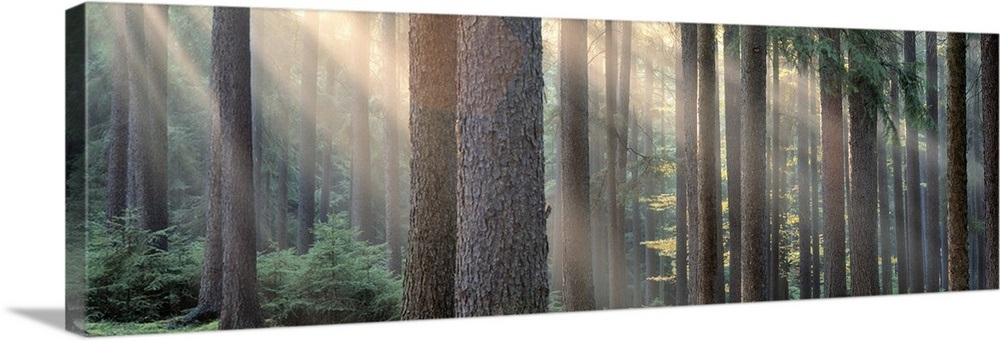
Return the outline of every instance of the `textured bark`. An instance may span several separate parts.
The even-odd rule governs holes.
[[[840,31],[835,29],[820,29],[820,40],[831,47],[832,53],[820,56],[819,70],[820,74],[822,118],[822,150],[823,160],[822,164],[823,198],[823,221],[825,222],[824,261],[827,297],[846,297],[846,277],[844,219],[844,150],[842,92],[842,72],[843,62],[841,56]]]
[[[812,218],[811,220],[813,224],[811,240],[812,248],[812,257],[811,262],[813,275],[812,280],[811,298],[821,298],[820,280],[822,272],[822,264],[820,260],[820,241],[819,237],[822,227],[822,223],[820,219],[819,209],[820,193],[821,189],[818,157],[820,145],[818,121],[813,120],[814,128],[811,133],[810,140],[810,168],[812,187]],[[812,116],[819,116],[820,114],[815,105],[814,94],[819,94],[812,91],[817,89],[816,72],[810,72],[809,77],[810,90],[809,92],[810,102],[809,109]]]
[[[401,214],[402,210],[401,194],[402,190],[399,177],[399,134],[401,130],[399,126],[399,79],[396,66],[396,15],[391,13],[382,13],[383,26],[382,30],[386,56],[384,63],[384,90],[385,122],[384,126],[385,166],[385,237],[389,252],[388,266],[390,270],[397,274],[401,273],[402,259],[401,251],[403,226]]]
[[[915,120],[911,118],[916,114],[918,108],[910,107],[909,103],[904,103],[904,111],[907,115],[906,126],[906,168],[905,172],[906,182],[906,224],[907,233],[908,263],[913,265],[908,269],[909,293],[924,293],[923,264],[923,245],[922,240],[923,234],[921,200],[920,170],[918,136],[918,130]],[[916,68],[915,45],[915,32],[906,30],[903,41],[904,63],[911,72],[915,72]]]
[[[797,129],[797,171],[799,230],[799,280],[800,298],[812,297],[810,262],[811,258],[811,219],[812,215],[811,208],[811,182],[809,168],[809,119],[808,102],[809,86],[807,74],[809,70],[807,66],[801,69],[798,75],[798,103],[797,112],[798,116]]]
[[[697,252],[700,256],[696,274],[699,286],[695,288],[696,304],[723,303],[718,301],[721,297],[718,293],[717,286],[722,284],[716,274],[718,267],[717,259],[721,257],[717,246],[722,242],[718,237],[718,231],[721,227],[721,207],[717,189],[721,182],[720,173],[715,161],[719,152],[719,134],[718,85],[716,71],[716,51],[715,28],[714,24],[703,24],[698,26],[698,84],[699,88],[698,105],[698,165],[699,171],[698,182],[699,240]]]
[[[257,294],[257,281],[253,192],[254,186],[253,172],[251,91],[249,8],[217,7],[213,15],[212,46],[212,87],[218,97],[221,149],[222,236],[223,255],[222,286],[223,297],[219,329],[257,328],[263,326]]]
[[[894,227],[896,250],[895,254],[897,261],[896,268],[898,293],[904,294],[909,292],[907,244],[905,222],[905,214],[902,176],[903,170],[902,165],[903,161],[901,141],[897,138],[892,141],[892,179]],[[900,90],[898,81],[893,81],[890,85],[890,101],[889,105],[890,115],[897,130],[896,134],[898,138],[901,125],[900,117],[899,96]],[[890,53],[893,63],[899,62],[896,44],[891,44]]]
[[[740,252],[742,277],[741,294],[743,302],[765,301],[767,297],[764,266],[765,262],[764,233],[767,222],[767,215],[763,207],[766,200],[766,190],[764,182],[766,174],[766,161],[759,156],[763,154],[766,144],[766,64],[767,52],[766,27],[758,26],[743,26],[741,34],[742,76],[742,101],[744,109],[742,139],[743,148],[741,155],[741,181],[743,198],[741,207],[742,233]]]
[[[625,276],[624,272],[624,245],[620,249],[617,244],[623,244],[623,227],[620,222],[619,216],[623,214],[618,203],[618,195],[617,191],[618,183],[618,168],[617,163],[619,150],[618,145],[620,137],[616,125],[615,115],[617,108],[617,74],[618,70],[616,42],[613,27],[613,21],[605,20],[605,66],[606,98],[607,98],[605,123],[607,128],[607,165],[606,169],[607,191],[610,224],[607,231],[608,271],[608,295],[610,308],[623,308],[625,296],[624,287]]]
[[[459,99],[456,124],[458,140],[458,221],[455,294],[456,317],[536,313],[546,311],[548,303],[547,260],[548,248],[545,234],[546,206],[544,200],[544,175],[542,101],[542,53],[541,20],[536,18],[482,17],[462,16],[458,24],[458,59]]]
[[[947,38],[948,95],[947,142],[948,162],[947,166],[948,190],[948,215],[947,219],[949,260],[948,265],[949,291],[963,291],[969,289],[968,206],[967,190],[966,121],[966,97],[965,93],[966,73],[966,37],[964,33],[948,33]]]
[[[134,90],[136,109],[129,117],[128,128],[129,136],[127,157],[129,161],[128,176],[131,180],[133,194],[132,207],[136,207],[138,212],[138,225],[140,229],[151,232],[159,232],[166,228],[169,222],[167,202],[167,112],[166,91],[167,79],[166,64],[167,58],[166,39],[155,27],[165,27],[167,23],[167,13],[166,6],[158,5],[141,5],[141,14],[132,15],[142,17],[133,22],[137,27],[146,26],[134,34],[142,35],[131,41],[142,49],[136,56],[136,67],[129,74],[136,84]],[[164,234],[155,238],[151,243],[154,248],[163,251],[167,250],[167,239]]]
[[[317,51],[316,40],[309,37],[318,37],[318,12],[312,11],[306,11],[303,25],[304,37],[302,59],[302,73],[300,101],[299,152],[298,158],[299,166],[298,193],[298,226],[296,254],[303,255],[311,248],[314,239],[315,201],[314,195],[315,189],[316,125]]]
[[[697,81],[698,77],[697,58],[697,24],[681,24],[682,87],[681,115],[684,115],[684,130],[692,135],[685,138],[684,150],[688,183],[686,187],[688,232],[687,244],[690,251],[688,262],[690,275],[688,283],[688,303],[695,304],[695,297],[694,293],[699,285],[697,273],[699,254],[697,250],[699,232],[698,211],[698,165],[697,161],[698,149],[698,131],[697,102],[698,92]]]
[[[940,169],[938,135],[939,124],[938,91],[938,63],[937,36],[935,32],[926,32],[926,64],[926,106],[927,114],[933,122],[933,126],[928,128],[925,135],[927,149],[926,153],[925,172],[927,180],[926,205],[926,228],[927,292],[937,292],[941,290],[941,251],[942,241],[939,236],[941,232],[940,205]]]
[[[729,228],[729,248],[730,252],[729,281],[729,302],[741,302],[741,254],[739,250],[741,243],[741,161],[742,107],[742,100],[740,92],[740,79],[741,75],[740,66],[740,46],[739,37],[741,28],[737,25],[725,25],[723,39],[724,63],[724,79],[725,106],[726,155]]]
[[[874,32],[853,31],[848,34],[851,44],[856,47],[850,51],[849,57],[852,62],[848,74],[853,85],[849,95],[850,131],[849,135],[850,157],[850,196],[851,214],[849,218],[850,227],[851,273],[851,291],[853,296],[879,295],[878,241],[877,198],[879,193],[876,170],[876,142],[877,118],[876,96],[878,96],[878,87],[873,78],[863,76],[878,71],[868,69],[866,59],[876,58],[877,41],[873,38]]]
[[[372,204],[371,194],[374,188],[371,179],[371,161],[369,117],[369,99],[368,86],[370,55],[370,34],[369,13],[352,13],[352,43],[354,52],[351,58],[352,65],[349,71],[350,85],[353,89],[352,98],[354,102],[351,108],[350,123],[351,129],[350,138],[351,158],[350,167],[351,171],[350,184],[350,217],[351,227],[360,231],[359,238],[371,244],[377,243]]]
[[[108,142],[106,151],[107,167],[107,204],[106,219],[113,226],[117,225],[115,218],[121,216],[125,211],[127,203],[128,180],[129,106],[130,97],[129,90],[129,78],[130,61],[133,57],[133,52],[130,47],[130,39],[126,13],[128,5],[120,4],[111,6],[114,29],[115,54],[112,69],[112,83],[111,104],[108,133]]]
[[[589,143],[588,105],[587,44],[587,24],[585,20],[571,20],[565,19],[560,21],[560,67],[559,72],[560,106],[559,171],[560,190],[559,194],[560,212],[561,250],[554,251],[563,254],[564,263],[561,274],[563,283],[563,310],[569,311],[595,310],[593,275],[591,271],[590,200]]]
[[[780,66],[778,53],[779,49],[779,40],[778,36],[772,36],[772,65],[771,69],[772,75],[772,108],[770,133],[771,137],[771,175],[771,179],[770,222],[768,234],[768,274],[769,300],[780,300],[780,294],[780,231],[784,221],[782,200],[783,196],[782,179],[784,161],[781,143],[780,117],[781,113],[779,89],[780,83]]]
[[[687,305],[689,300],[688,273],[688,204],[687,189],[689,185],[688,179],[686,151],[687,141],[687,116],[688,107],[686,95],[687,89],[684,85],[684,65],[682,59],[682,49],[676,48],[675,58],[674,79],[676,103],[675,108],[675,157],[677,164],[676,189],[675,195],[677,204],[675,213],[676,219],[676,244],[675,265],[676,269],[675,300],[677,305]]]
[[[456,160],[457,151],[455,129],[457,98],[457,17],[445,15],[430,15],[410,14],[409,44],[410,138],[413,156],[410,161],[411,177],[409,245],[404,277],[404,291],[402,315],[403,320],[455,317],[454,303],[456,226]]]
[[[893,281],[892,270],[892,239],[890,218],[891,216],[891,211],[889,203],[889,193],[891,189],[888,171],[888,166],[889,158],[887,153],[886,142],[883,138],[887,136],[886,131],[885,121],[881,119],[877,119],[876,156],[877,167],[878,205],[879,244],[880,268],[881,273],[880,280],[880,292],[883,296],[892,294]]]
[[[984,34],[980,36],[981,70],[983,113],[983,118],[985,186],[986,201],[985,242],[986,255],[985,274],[985,289],[998,289],[998,223],[998,205],[998,151],[998,34]]]

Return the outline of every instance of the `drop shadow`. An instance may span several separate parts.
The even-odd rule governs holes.
[[[65,311],[61,308],[9,308],[10,311],[37,321],[45,325],[61,330],[65,330]]]

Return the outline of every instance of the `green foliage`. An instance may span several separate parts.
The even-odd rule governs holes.
[[[140,323],[99,322],[90,322],[86,323],[86,331],[89,336],[107,336],[122,335],[145,334],[188,332],[218,330],[218,323],[217,321],[201,325],[193,326],[179,324],[176,319],[160,321]]]
[[[337,215],[329,223],[316,225],[316,243],[306,255],[296,257],[293,250],[285,250],[261,256],[258,261],[258,274],[263,314],[273,325],[302,325],[397,320],[401,309],[402,293],[402,283],[386,267],[387,252],[383,245],[371,246],[357,240],[356,231],[344,228],[345,224],[343,215]]]
[[[89,234],[87,258],[87,308],[86,313],[88,321],[133,322],[150,322],[179,314],[182,309],[196,306],[201,262],[201,243],[183,241],[173,227],[154,233],[135,228],[135,213],[129,212],[116,225],[90,222],[88,228]],[[151,241],[159,235],[168,235],[170,249],[164,253],[151,247]]]

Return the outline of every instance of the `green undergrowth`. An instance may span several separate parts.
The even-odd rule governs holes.
[[[126,335],[167,333],[192,332],[218,330],[218,321],[214,321],[203,325],[184,325],[179,323],[180,317],[167,320],[139,323],[103,322],[90,322],[86,323],[86,332],[92,336],[103,336]]]

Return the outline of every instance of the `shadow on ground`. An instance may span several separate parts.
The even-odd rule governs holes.
[[[10,311],[37,321],[48,326],[61,330],[65,329],[65,311],[61,308],[10,308]]]

